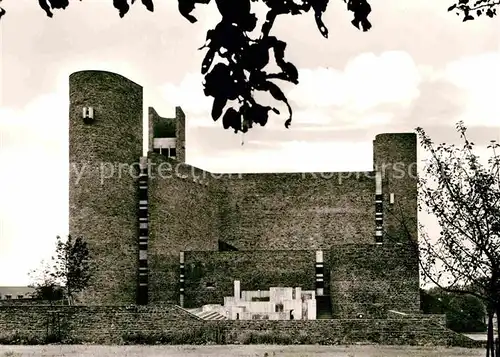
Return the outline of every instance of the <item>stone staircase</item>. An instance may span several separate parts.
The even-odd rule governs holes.
[[[227,320],[227,318],[219,313],[215,311],[203,311],[200,309],[187,309],[190,313],[204,320]]]
[[[227,320],[227,318],[219,313],[214,311],[205,311],[207,312],[202,312],[196,315],[205,320]]]

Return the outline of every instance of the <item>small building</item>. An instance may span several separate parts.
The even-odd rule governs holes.
[[[22,286],[0,286],[0,300],[24,299],[32,298],[32,294],[34,293],[35,289],[30,287]]]

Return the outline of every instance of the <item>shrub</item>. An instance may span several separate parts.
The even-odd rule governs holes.
[[[463,295],[446,293],[441,291],[432,289],[433,290],[421,290],[421,310],[426,314],[446,314],[446,326],[452,330],[459,333],[470,332],[485,332],[487,327],[484,322],[485,314],[485,309],[483,303],[476,297],[469,295]]]
[[[239,335],[238,342],[242,344],[273,344],[288,345],[293,344],[294,340],[290,334],[284,332],[272,331],[252,331]]]
[[[148,345],[155,344],[159,337],[151,333],[135,332],[126,332],[128,333],[124,333],[122,337],[124,344],[129,345],[129,344],[136,345]]]
[[[298,336],[296,336],[294,340],[294,344],[299,344],[303,345],[310,344],[314,344],[315,342],[312,338],[312,336],[306,332],[301,330],[301,332],[300,330]]]
[[[47,344],[46,336],[40,337],[30,336],[21,334],[17,331],[12,333],[6,333],[0,334],[0,345],[40,345]]]
[[[225,332],[215,327],[205,326],[207,327],[194,327],[169,331],[155,332],[144,332],[140,331],[124,333],[122,336],[122,341],[126,344],[149,345],[154,345],[158,344],[171,345],[190,344],[194,345],[209,344],[224,344],[226,339],[225,336]]]

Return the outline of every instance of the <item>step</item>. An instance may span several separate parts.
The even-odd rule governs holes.
[[[207,311],[205,312],[197,313],[196,315],[201,318],[205,320],[221,320],[226,319],[226,317],[215,311]]]

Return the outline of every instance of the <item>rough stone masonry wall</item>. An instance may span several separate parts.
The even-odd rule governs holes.
[[[7,340],[15,335],[26,341],[43,341],[44,337],[50,334],[60,334],[63,343],[82,343],[121,344],[125,342],[136,342],[128,340],[127,336],[138,334],[150,339],[153,344],[158,337],[177,335],[180,344],[184,334],[191,335],[194,331],[199,334],[198,341],[202,343],[232,344],[245,342],[252,343],[251,337],[267,337],[268,343],[273,340],[288,344],[306,343],[311,344],[350,344],[362,342],[388,344],[452,345],[466,347],[481,347],[482,343],[453,332],[445,328],[434,316],[428,318],[424,315],[403,319],[381,319],[377,320],[357,319],[345,320],[271,321],[267,320],[231,321],[203,321],[177,307],[168,305],[160,308],[144,307],[139,308],[90,306],[51,307],[45,306],[0,307],[0,340]],[[260,343],[254,338],[253,343]]]
[[[76,236],[82,236],[88,243],[93,260],[94,273],[87,289],[81,298],[84,304],[127,304],[134,303],[136,298],[137,252],[137,216],[138,194],[135,174],[138,170],[138,161],[142,151],[142,87],[135,83],[117,74],[100,71],[80,71],[72,74],[69,79],[69,162],[70,166],[69,193],[69,234]],[[83,107],[94,107],[94,122],[86,125],[83,120]]]
[[[203,250],[214,251],[218,249],[217,238],[216,203],[211,193],[210,176],[205,172],[201,170],[174,160],[167,159],[158,154],[150,153],[150,158],[152,163],[149,184],[149,210],[150,232],[148,251],[148,261],[150,271],[149,282],[150,303],[154,304],[165,303],[179,303],[179,252],[187,250]]]
[[[186,119],[185,114],[181,108],[178,105],[175,109],[176,117],[175,119],[177,124],[176,127],[176,155],[179,162],[185,163],[186,159],[186,143],[185,145],[186,137]]]
[[[417,142],[416,134],[412,133],[392,133],[377,135],[373,143],[374,147],[374,166],[382,172],[383,180],[384,226],[384,230],[385,236],[384,241],[397,242],[408,244],[410,237],[414,242],[417,238]],[[394,193],[394,203],[390,205],[390,194]],[[403,227],[403,222],[406,227]]]
[[[21,335],[41,339],[48,334],[56,334],[60,333],[62,338],[70,341],[107,342],[119,343],[123,334],[135,331],[168,331],[169,329],[194,327],[200,320],[195,316],[190,314],[174,305],[170,305],[159,308],[150,307],[98,306],[67,306],[63,307],[37,306],[0,307],[0,334],[13,333],[17,332]]]
[[[436,318],[428,318],[424,315],[419,316],[406,319],[379,319],[375,320],[365,319],[325,320],[296,320],[292,321],[274,320],[256,320],[224,321],[210,324],[224,327],[227,343],[234,343],[252,335],[266,335],[286,344],[341,344],[372,343],[388,345],[440,345],[470,347],[483,347],[483,342],[475,341],[445,328],[441,322],[436,322]]]
[[[200,307],[206,304],[223,304],[224,296],[234,296],[234,280],[241,280],[240,290],[267,290],[271,287],[279,286],[284,287],[300,287],[304,290],[315,290],[315,251],[279,251],[258,251],[206,252],[185,252],[185,273],[186,277],[185,294],[185,307]],[[206,283],[212,283],[214,288],[207,288]]]
[[[368,318],[376,318],[387,317],[387,310],[391,309],[403,312],[418,312],[420,303],[418,260],[417,256],[410,246],[401,244],[366,244],[364,245],[338,245],[332,248],[330,259],[330,286],[333,314],[334,318],[356,318],[359,312]]]
[[[369,243],[374,241],[375,222],[374,224],[375,211],[374,202],[375,182],[372,172],[349,172],[345,173],[313,173],[245,174],[240,177],[234,175],[229,179],[218,181],[219,196],[220,239],[240,250],[300,250],[329,249],[333,244],[346,243]]]

